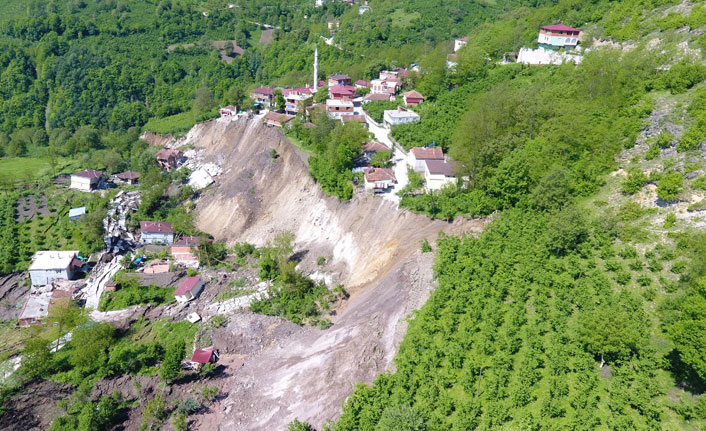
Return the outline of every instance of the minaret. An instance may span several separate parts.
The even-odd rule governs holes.
[[[318,88],[318,47],[316,47],[315,50],[314,71],[313,93],[317,92]]]

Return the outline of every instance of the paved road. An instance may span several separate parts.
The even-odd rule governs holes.
[[[369,131],[374,134],[377,141],[382,143],[393,150],[393,156],[395,175],[398,183],[389,191],[383,194],[384,198],[399,204],[400,199],[397,195],[397,192],[407,185],[409,181],[407,171],[407,153],[400,147],[394,144],[389,135],[390,134],[390,130],[382,126],[378,126],[371,122],[368,122],[369,126]]]

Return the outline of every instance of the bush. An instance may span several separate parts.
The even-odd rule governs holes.
[[[676,222],[677,218],[675,214],[671,212],[665,217],[665,221],[663,227],[666,229],[670,229]]]
[[[308,423],[299,421],[297,417],[291,422],[289,423],[287,427],[287,431],[313,431],[313,429]]]
[[[638,219],[645,215],[646,210],[640,206],[637,202],[630,201],[625,204],[618,210],[617,214],[620,219],[624,221],[633,221]]]
[[[197,401],[192,398],[188,398],[178,402],[175,410],[179,413],[181,413],[188,416],[197,412],[202,408],[202,405]]]
[[[205,385],[201,390],[201,395],[206,401],[211,402],[215,399],[218,394],[219,390],[217,386],[211,386]]]
[[[220,314],[219,314],[212,316],[210,320],[211,325],[215,328],[218,328],[222,326],[227,321],[226,317]]]
[[[647,181],[647,177],[641,170],[637,168],[631,169],[621,185],[621,189],[624,194],[632,195],[640,191]]]
[[[432,248],[428,240],[426,238],[421,241],[421,249],[422,253],[432,252]]]
[[[162,363],[160,373],[161,379],[170,383],[180,377],[182,373],[181,366],[186,353],[185,342],[182,340],[178,340],[167,347],[164,360]]]
[[[320,266],[324,266],[326,262],[326,258],[322,256],[319,256],[317,259],[317,265]]]
[[[659,182],[657,189],[657,194],[659,198],[666,202],[672,202],[678,199],[683,189],[683,176],[677,172],[669,172]]]

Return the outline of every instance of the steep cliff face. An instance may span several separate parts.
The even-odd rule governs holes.
[[[326,331],[298,326],[272,341],[270,336],[278,326],[290,324],[247,313],[232,316],[228,328],[234,334],[247,332],[250,339],[270,340],[255,353],[242,345],[242,367],[229,371],[228,396],[210,413],[197,418],[196,429],[236,429],[261,430],[283,429],[295,416],[320,428],[325,419],[339,415],[341,403],[359,381],[370,382],[379,373],[391,368],[393,358],[406,329],[406,317],[425,302],[434,286],[432,273],[433,253],[420,254],[420,241],[425,237],[434,240],[441,229],[451,234],[480,231],[484,223],[478,220],[461,220],[451,224],[398,210],[392,202],[361,193],[350,202],[341,202],[323,194],[308,173],[305,154],[289,143],[279,130],[265,126],[257,119],[243,119],[234,122],[214,121],[196,126],[180,145],[194,145],[204,162],[221,164],[223,172],[214,185],[205,191],[197,202],[197,224],[200,229],[230,243],[248,241],[261,246],[283,230],[295,232],[295,250],[302,258],[302,270],[317,271],[315,261],[320,255],[328,258],[326,277],[343,283],[352,296],[332,320],[334,325]],[[240,354],[240,345],[230,350]],[[270,156],[273,148],[278,156]]]
[[[212,234],[218,239],[233,242],[245,240],[262,245],[282,231],[293,231],[296,235],[297,250],[305,250],[304,265],[320,256],[331,257],[340,269],[341,279],[348,285],[362,285],[374,279],[388,269],[390,263],[405,257],[419,249],[419,243],[422,238],[434,238],[439,230],[459,231],[480,226],[478,222],[461,221],[453,225],[405,211],[399,211],[393,203],[361,192],[350,202],[341,202],[324,194],[308,173],[305,154],[290,144],[278,129],[268,127],[255,120],[242,119],[235,122],[213,122],[202,124],[190,134],[189,141],[204,151],[205,160],[222,164],[223,172],[215,187],[204,193],[198,202],[197,224],[199,228]],[[275,159],[270,156],[273,149],[278,153]]]

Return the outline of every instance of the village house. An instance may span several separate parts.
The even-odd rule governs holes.
[[[251,92],[250,96],[254,103],[256,105],[261,108],[269,108],[272,106],[274,99],[274,92],[272,88],[266,87],[259,87]]]
[[[366,0],[364,4],[360,6],[359,7],[359,12],[358,10],[359,15],[362,15],[367,12],[371,10],[370,6],[368,4],[367,0]]]
[[[82,191],[93,191],[103,186],[105,178],[104,174],[98,170],[88,169],[72,174],[71,177],[70,188]]]
[[[229,105],[219,109],[219,113],[221,117],[227,117],[234,116],[237,114],[237,110],[235,106],[231,105]]]
[[[372,141],[366,143],[362,148],[362,152],[365,159],[366,159],[369,163],[375,153],[382,151],[388,151],[391,149],[379,142]]]
[[[193,354],[191,360],[185,363],[186,368],[192,369],[196,371],[200,370],[202,366],[208,363],[213,363],[217,362],[219,358],[219,354],[217,350],[214,350],[214,346],[212,346],[202,349],[195,349]]]
[[[365,103],[373,101],[389,101],[390,99],[390,95],[388,94],[378,94],[368,93],[364,98],[363,103]]]
[[[379,73],[379,80],[398,82],[400,81],[399,76],[399,71],[395,70],[384,70]]]
[[[285,114],[295,116],[304,109],[304,101],[313,97],[311,89],[307,88],[297,88],[293,89],[283,89],[282,94],[285,99]]]
[[[426,162],[430,160],[439,160],[443,161],[445,159],[443,151],[441,147],[414,147],[410,149],[409,162],[414,171],[419,172],[424,172],[426,168]]]
[[[580,42],[580,36],[581,30],[567,26],[563,24],[554,24],[556,25],[541,26],[538,38],[538,43],[540,47],[551,50],[557,50],[562,49],[570,50],[575,48]]]
[[[200,276],[195,276],[191,277],[188,277],[183,280],[175,291],[174,294],[175,298],[178,302],[183,303],[190,301],[197,298],[200,294],[204,287],[204,282]]]
[[[197,236],[187,235],[185,235],[181,237],[176,241],[175,241],[173,245],[178,246],[180,246],[197,247],[200,242],[200,238]]]
[[[403,107],[399,107],[394,110],[385,110],[383,116],[385,125],[390,127],[402,124],[413,123],[420,121],[420,116],[416,112],[402,108]]]
[[[295,118],[295,116],[288,115],[270,111],[265,116],[262,121],[269,126],[280,127],[280,128],[285,126]]]
[[[466,45],[468,40],[467,37],[461,37],[463,38],[459,38],[455,39],[454,44],[454,52],[458,52],[460,49]]]
[[[340,119],[342,116],[354,114],[354,103],[349,100],[331,99],[327,99],[326,103],[326,107],[329,117],[336,119]]]
[[[86,215],[86,207],[80,207],[76,208],[72,208],[70,209],[68,214],[70,222],[71,221],[78,221],[85,213]]]
[[[389,96],[393,96],[397,93],[398,83],[392,80],[379,79],[371,80],[371,94],[384,94]]]
[[[57,279],[68,280],[75,278],[76,273],[83,267],[84,263],[78,257],[79,250],[67,251],[58,251],[53,250],[49,251],[37,251],[32,258],[32,263],[28,269],[32,286],[39,286],[46,285]]]
[[[454,173],[454,169],[456,164],[455,162],[448,162],[444,160],[427,160],[425,164],[425,174],[424,174],[427,190],[438,190],[447,185],[448,184],[456,184],[458,180]]]
[[[403,93],[405,94],[403,96],[405,106],[417,106],[423,102],[424,98],[422,94],[414,90]]]
[[[199,268],[199,259],[195,254],[193,248],[188,246],[177,246],[173,245],[171,248],[171,256],[175,263],[182,266],[192,268]]]
[[[356,89],[369,88],[371,84],[370,83],[369,81],[361,80],[357,80],[355,83],[355,87]]]
[[[169,148],[165,148],[156,153],[156,157],[159,164],[162,168],[168,171],[176,168],[183,162],[184,158],[183,152],[177,149]]]
[[[138,172],[129,170],[122,173],[115,175],[115,181],[121,183],[129,184],[133,185],[139,183],[140,173]]]
[[[332,21],[328,21],[327,26],[329,30],[334,30],[340,28],[340,21],[336,20],[330,20]]]
[[[396,177],[393,169],[387,168],[380,168],[370,167],[363,170],[364,176],[364,188],[367,190],[371,190],[375,193],[381,193],[385,191],[396,183]]]
[[[338,85],[351,85],[352,81],[351,77],[345,74],[335,74],[330,76],[329,76],[327,85],[330,87]]]
[[[19,326],[23,327],[27,327],[33,324],[42,324],[42,321],[48,316],[51,299],[51,292],[35,292],[29,294],[25,303],[19,315]]]
[[[329,98],[337,100],[347,100],[352,101],[355,95],[355,87],[347,85],[337,85],[335,86],[329,87],[328,92],[329,90]]]
[[[173,243],[174,231],[171,222],[149,221],[140,221],[141,235],[141,240],[143,244],[154,244],[167,245]]]

